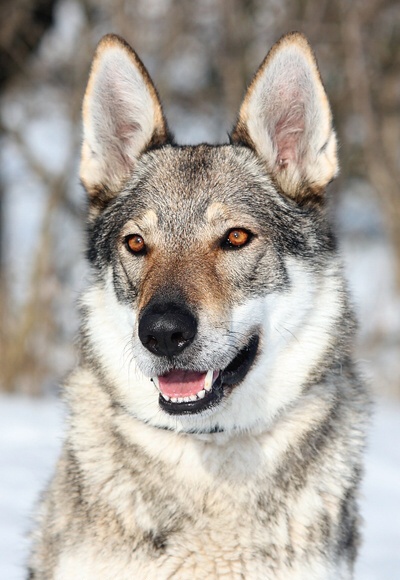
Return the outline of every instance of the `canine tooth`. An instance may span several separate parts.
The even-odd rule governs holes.
[[[198,393],[197,392],[197,397],[200,399],[204,398],[206,393],[206,392],[204,389],[202,390]]]
[[[207,373],[205,380],[204,387],[204,388],[206,391],[210,391],[212,387],[213,379],[213,370],[209,370]]]
[[[162,397],[167,401],[171,400],[170,399],[170,397],[161,392]]]

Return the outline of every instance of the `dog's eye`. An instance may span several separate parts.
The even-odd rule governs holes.
[[[252,233],[247,230],[242,228],[236,228],[229,230],[223,242],[222,247],[230,249],[237,249],[242,247],[249,243],[252,237]]]
[[[127,248],[130,252],[135,254],[139,254],[144,252],[146,246],[145,245],[144,239],[138,234],[132,234],[125,237],[125,244]]]

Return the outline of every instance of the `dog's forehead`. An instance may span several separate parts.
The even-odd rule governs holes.
[[[268,179],[254,154],[247,148],[224,146],[199,145],[191,147],[169,147],[153,152],[146,156],[136,175],[138,194],[142,196],[147,210],[151,209],[158,219],[158,225],[174,220],[179,216],[189,219],[212,221],[224,216],[228,217],[238,213],[245,207],[251,211],[253,205],[256,208],[265,203],[265,190],[273,189],[272,182]]]

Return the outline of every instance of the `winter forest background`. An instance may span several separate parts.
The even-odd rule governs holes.
[[[304,31],[315,50],[333,110],[340,146],[341,174],[330,188],[331,210],[341,242],[349,281],[360,322],[358,358],[379,402],[371,453],[388,461],[384,470],[374,462],[376,500],[389,480],[387,513],[376,507],[375,525],[396,513],[399,523],[400,489],[400,456],[393,451],[400,436],[400,337],[400,3],[391,0],[0,0],[0,393],[0,468],[8,471],[0,485],[0,507],[5,509],[4,537],[11,550],[25,524],[14,517],[23,504],[19,492],[28,493],[19,481],[33,476],[35,489],[51,467],[48,437],[59,437],[61,420],[53,418],[51,397],[76,358],[73,339],[77,328],[75,302],[85,282],[84,241],[85,198],[77,176],[81,135],[80,110],[91,58],[99,38],[108,31],[120,34],[135,48],[153,78],[161,96],[169,123],[179,143],[226,142],[247,84],[273,42],[290,29]],[[400,564],[393,538],[400,542],[400,524],[392,521],[393,556],[376,556],[381,563],[377,576],[371,567],[361,578],[400,578]],[[41,462],[42,443],[50,460]]]

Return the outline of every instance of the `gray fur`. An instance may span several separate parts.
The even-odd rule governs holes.
[[[85,580],[165,579],[336,580],[351,578],[359,541],[358,493],[369,403],[367,394],[354,366],[351,353],[355,326],[337,252],[335,237],[324,209],[323,196],[297,187],[298,195],[282,190],[247,137],[244,118],[231,145],[180,147],[168,141],[152,143],[136,161],[117,192],[98,182],[90,189],[91,208],[88,227],[88,256],[94,280],[81,301],[82,323],[80,337],[81,361],[64,386],[65,398],[70,412],[65,444],[52,481],[44,494],[33,539],[29,578],[36,580],[81,578]],[[226,368],[256,332],[261,342],[254,363],[240,384],[225,388],[221,403],[200,413],[170,416],[159,407],[157,390],[150,379],[177,368],[201,371]],[[148,304],[155,300],[178,301],[195,314],[199,327],[193,344],[173,358],[156,356],[145,349],[138,339],[138,319]],[[226,231],[241,227],[254,234],[245,247],[231,250],[225,246]],[[138,233],[145,238],[147,253],[133,256],[126,247],[125,235]],[[107,46],[118,40],[107,36]]]

